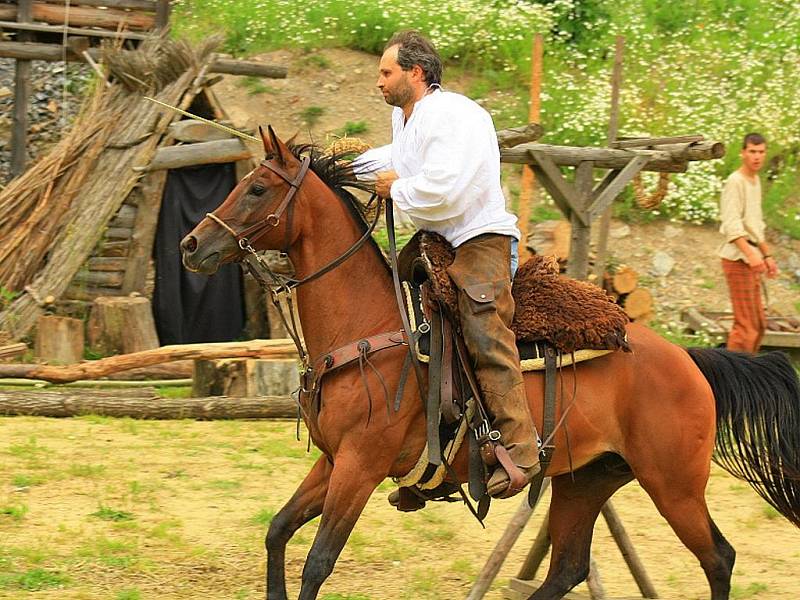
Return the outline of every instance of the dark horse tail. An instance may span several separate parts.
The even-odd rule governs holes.
[[[794,524],[800,528],[800,384],[798,376],[786,355],[780,352],[752,355],[719,349],[691,348],[687,351],[710,384],[715,397],[717,428],[715,462],[733,475],[747,482],[771,505]]]

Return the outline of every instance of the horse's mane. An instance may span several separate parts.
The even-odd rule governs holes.
[[[350,210],[363,233],[368,229],[368,220],[374,217],[374,212],[379,204],[372,200],[365,202],[359,199],[351,190],[358,190],[373,193],[373,183],[358,180],[354,174],[347,156],[335,153],[331,154],[325,154],[319,146],[312,144],[295,144],[289,143],[288,146],[293,155],[300,160],[307,155],[310,159],[309,168],[320,178],[322,182],[340,198]],[[371,243],[380,256],[385,259],[383,252],[375,240],[371,237]]]

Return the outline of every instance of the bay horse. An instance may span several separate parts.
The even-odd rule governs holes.
[[[549,528],[553,553],[545,581],[529,600],[559,599],[588,575],[593,526],[604,503],[622,486],[636,478],[685,546],[696,556],[707,578],[713,600],[728,600],[735,552],[710,517],[704,494],[715,447],[719,464],[748,483],[794,525],[800,526],[800,400],[797,375],[783,353],[753,356],[714,349],[683,349],[635,322],[626,330],[632,353],[614,352],[560,372],[565,392],[557,408],[557,420],[571,402],[572,407],[555,437],[556,450],[546,474],[553,478]],[[209,275],[224,263],[243,259],[246,248],[286,250],[303,284],[295,289],[297,308],[308,354],[313,360],[349,342],[401,328],[391,274],[377,244],[368,234],[363,206],[344,186],[358,186],[346,167],[308,147],[286,145],[270,129],[261,132],[266,158],[237,185],[222,204],[181,241],[184,266]],[[330,372],[322,381],[323,404],[315,419],[304,416],[311,438],[323,453],[291,498],[272,520],[265,541],[267,553],[266,595],[269,600],[286,600],[285,549],[290,538],[304,524],[321,515],[321,522],[303,569],[299,600],[313,600],[329,575],[371,493],[385,478],[406,476],[426,444],[425,416],[413,376],[409,378],[398,411],[371,413],[371,399],[384,393],[377,377],[364,377],[351,366]],[[369,357],[389,390],[396,390],[408,348],[397,345]],[[539,431],[542,425],[543,376],[541,371],[525,373],[527,396]],[[467,481],[467,453],[462,447],[452,465],[461,482]]]

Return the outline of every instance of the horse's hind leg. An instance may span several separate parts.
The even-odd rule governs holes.
[[[266,598],[270,600],[286,600],[287,596],[285,581],[285,549],[289,540],[300,527],[322,513],[332,466],[325,456],[321,456],[314,465],[311,470],[287,504],[275,515],[271,522],[265,541],[267,552]]]
[[[735,551],[723,536],[709,515],[704,495],[705,486],[707,479],[707,468],[704,477],[687,478],[689,467],[684,464],[682,470],[675,467],[671,470],[664,470],[654,479],[639,477],[640,482],[681,541],[698,559],[706,575],[711,591],[711,600],[728,600],[730,592],[730,581],[735,559]]]
[[[553,478],[550,510],[549,531],[552,544],[551,563],[544,583],[528,600],[558,600],[576,585],[588,577],[591,543],[594,525],[602,507],[615,491],[632,479],[631,471],[620,457],[609,454],[571,474],[567,473]]]

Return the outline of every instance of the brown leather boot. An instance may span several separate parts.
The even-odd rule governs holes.
[[[527,482],[538,472],[539,455],[536,432],[527,402],[515,336],[510,327],[514,313],[514,302],[511,293],[510,264],[510,237],[496,234],[484,234],[466,242],[457,248],[455,259],[447,270],[459,290],[460,325],[487,408],[493,417],[493,427],[501,432],[501,441],[507,450],[514,464],[522,470]],[[489,481],[493,495],[506,497],[520,491],[525,485],[510,487],[511,480],[501,467],[501,474],[493,474]]]

